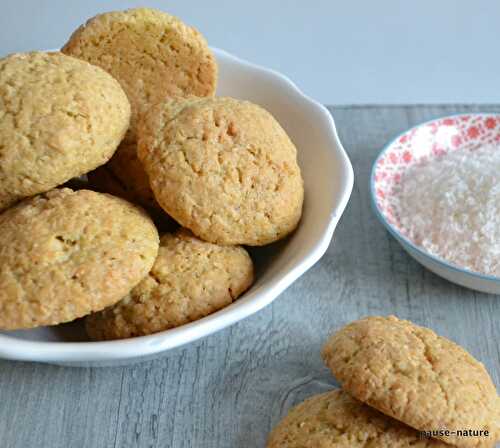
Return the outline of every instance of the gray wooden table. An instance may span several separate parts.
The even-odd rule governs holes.
[[[377,152],[392,137],[412,125],[441,115],[465,111],[500,111],[500,106],[389,106],[345,107],[332,109],[341,137],[354,165],[356,180],[351,201],[334,237],[334,242],[323,259],[270,306],[256,315],[228,329],[157,360],[128,367],[78,369],[36,364],[0,361],[0,446],[4,448],[128,447],[245,448],[264,447],[267,434],[288,408],[308,396],[331,388],[335,383],[321,361],[319,351],[324,340],[331,331],[350,321],[366,315],[391,313],[427,326],[463,345],[487,366],[496,384],[500,386],[500,297],[478,293],[453,285],[427,271],[410,258],[377,222],[370,208],[368,189],[369,170]]]

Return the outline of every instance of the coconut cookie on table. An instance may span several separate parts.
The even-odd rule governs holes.
[[[441,441],[421,437],[417,431],[397,421],[358,401],[342,390],[336,390],[314,396],[293,408],[283,420],[278,424],[269,437],[267,448],[399,448],[445,448],[450,446]]]
[[[180,101],[160,103],[150,109],[140,122],[138,154],[148,174],[151,186],[156,199],[166,212],[182,225],[204,240],[219,244],[265,245],[283,238],[295,229],[301,217],[304,192],[302,176],[297,161],[297,150],[287,134],[270,113],[255,104],[230,98],[187,99],[183,105]]]
[[[235,246],[219,246],[199,240],[186,230],[182,229],[174,234],[165,234],[161,239],[158,256],[149,274],[125,297],[117,304],[86,318],[87,332],[91,338],[99,340],[124,338],[145,335],[173,328],[202,318],[230,304],[252,285],[253,279],[253,265],[250,257],[244,248]]]
[[[58,53],[33,52],[7,56],[0,61],[0,210],[7,208],[20,200],[49,190],[73,178],[86,173],[107,162],[113,154],[128,128],[131,113],[129,101],[119,83],[105,71],[84,61]]]
[[[151,219],[139,208],[119,198],[87,190],[57,189],[23,201],[0,215],[0,329],[7,330],[57,324],[73,320],[116,303],[142,280],[151,268],[158,252],[159,236]]]
[[[387,317],[369,317],[349,324],[333,335],[323,348],[322,355],[327,365],[345,390],[357,399],[406,424],[421,431],[437,431],[442,430],[457,431],[472,430],[477,432],[475,436],[465,436],[458,433],[447,435],[439,434],[435,436],[446,442],[459,447],[493,447],[500,436],[500,404],[494,384],[484,366],[461,347],[449,340],[437,335],[431,330],[391,316]]]

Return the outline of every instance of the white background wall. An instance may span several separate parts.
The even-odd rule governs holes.
[[[0,53],[60,47],[74,29],[87,18],[103,11],[145,5],[159,8],[177,15],[203,32],[211,45],[220,47],[248,60],[277,69],[292,78],[306,93],[327,104],[371,103],[500,102],[500,1],[490,0],[300,0],[288,1],[266,0],[144,0],[140,1],[108,0],[0,0]]]

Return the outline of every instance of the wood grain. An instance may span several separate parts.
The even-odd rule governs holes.
[[[339,132],[355,168],[356,180],[352,198],[327,254],[316,266],[290,288],[271,306],[251,318],[186,348],[179,349],[154,361],[127,367],[82,369],[0,361],[0,446],[5,448],[128,447],[170,447],[243,448],[264,447],[268,432],[286,412],[288,408],[308,396],[331,388],[335,383],[320,360],[319,349],[329,333],[345,323],[366,315],[391,313],[429,327],[461,344],[486,365],[496,383],[500,385],[500,297],[482,294],[453,285],[427,271],[410,258],[377,222],[370,207],[368,192],[369,171],[375,156],[387,141],[410,126],[441,115],[465,111],[500,111],[500,106],[364,106],[332,108]]]

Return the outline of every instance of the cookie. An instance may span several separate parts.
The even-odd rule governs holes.
[[[130,132],[127,139],[134,142],[137,119],[152,104],[171,96],[183,96],[191,94],[199,96],[209,96],[215,93],[217,78],[217,65],[214,57],[203,36],[196,30],[175,17],[157,10],[145,8],[137,8],[124,11],[110,12],[98,15],[76,30],[63,48],[62,52],[85,60],[102,68],[114,76],[121,84],[128,96],[132,106],[132,115]]]
[[[102,185],[105,183],[112,184],[110,183],[119,184],[121,192],[118,196],[128,199],[145,207],[156,212],[160,211],[165,213],[157,202],[151,189],[149,179],[137,154],[137,143],[124,141],[118,148],[114,155],[106,165],[98,169],[98,173],[92,173],[89,177],[90,180]],[[171,97],[164,100],[164,102],[169,108],[173,116],[180,105],[187,101],[195,101],[199,98],[190,94],[185,97]]]
[[[101,312],[90,315],[86,319],[87,332],[91,338],[99,340],[108,339],[117,339],[145,335],[173,328],[202,318],[228,305],[249,288],[253,281],[253,264],[248,254],[243,248],[234,246],[219,246],[199,240],[186,230],[182,229],[174,234],[165,234],[161,239],[158,256],[150,272],[123,300]]]
[[[450,446],[435,439],[421,438],[418,432],[354,399],[341,389],[329,392],[314,396],[293,408],[271,433],[268,443],[266,448],[396,448],[445,448]]]
[[[57,324],[69,321],[118,302],[149,272],[157,255],[159,243],[158,233],[151,220],[141,209],[119,198],[87,190],[57,189],[23,201],[0,215],[0,329],[7,330]]]
[[[159,218],[163,215],[172,225],[174,222],[161,207],[156,200],[150,186],[149,179],[137,155],[137,146],[136,142],[131,142],[123,141],[108,163],[100,167],[96,170],[88,174],[88,179],[91,186],[105,192],[118,196],[147,208],[154,216]],[[188,94],[188,97],[176,97],[168,98],[164,101],[169,107],[173,115],[181,103],[184,104],[184,101],[192,101],[199,98]]]
[[[165,213],[156,200],[150,186],[149,178],[137,154],[137,143],[124,141],[118,148],[108,163],[89,174],[88,178],[91,184],[99,188],[110,188],[109,192],[141,205],[155,212],[160,212]],[[180,103],[184,105],[184,101],[197,100],[197,97],[190,95],[184,98],[176,97],[168,98],[164,101],[169,107],[173,114]]]
[[[148,193],[146,189],[139,190],[132,188],[133,183],[129,182],[124,182],[114,174],[108,163],[87,174],[87,181],[84,188],[103,193],[107,193],[124,199],[134,204],[138,204],[146,209],[149,215],[153,220],[157,228],[161,232],[170,232],[176,230],[179,226],[157,203],[154,198],[152,191]],[[141,181],[133,180],[138,182],[134,185],[138,187]],[[65,184],[65,185],[72,189],[71,185]],[[72,181],[71,184],[79,186]]]
[[[130,105],[125,93],[116,80],[103,70],[84,61],[58,53],[33,52],[22,54],[13,54],[0,60],[0,210],[7,208],[22,199],[51,189],[96,168],[109,160],[124,136],[130,121]]]
[[[151,187],[156,199],[166,212],[184,227],[189,228],[195,235],[209,242],[226,245],[239,244],[256,246],[268,244],[284,237],[295,229],[301,216],[304,192],[303,182],[297,161],[296,148],[278,122],[264,109],[252,103],[229,98],[205,98],[186,101],[184,105],[166,103],[153,106],[140,122],[138,154],[149,177]]]
[[[131,201],[151,210],[163,211],[155,199],[149,184],[149,179],[141,164],[137,156],[136,143],[123,142],[109,162],[96,170],[88,174],[88,178],[90,185]]]
[[[462,348],[449,340],[439,336],[429,329],[390,316],[386,317],[370,317],[351,323],[340,330],[329,339],[321,352],[324,360],[344,389],[358,399],[388,415],[422,431],[441,430],[488,430],[489,436],[471,437],[450,434],[438,436],[445,442],[462,447],[492,447],[499,436],[498,408],[499,404],[496,389],[483,365]]]

